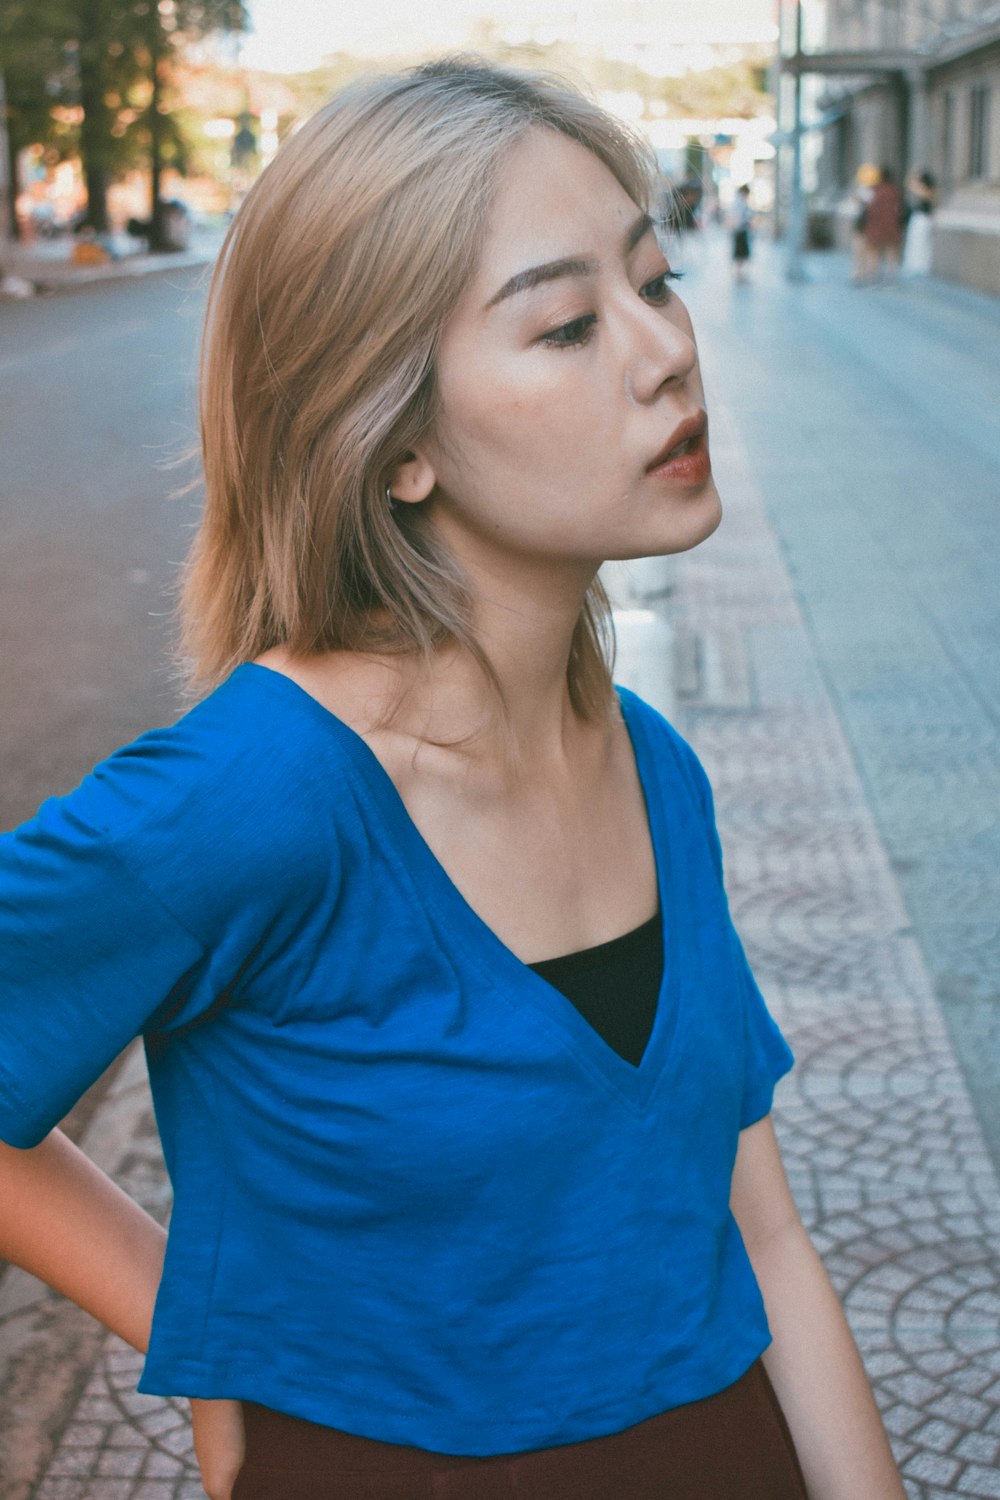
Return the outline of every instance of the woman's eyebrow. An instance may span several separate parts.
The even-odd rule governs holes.
[[[598,263],[592,259],[580,257],[569,257],[541,264],[517,273],[507,280],[499,290],[485,305],[484,312],[510,297],[550,281],[568,276],[586,276],[596,274],[599,268]],[[630,227],[624,239],[624,252],[627,256],[653,227],[653,221],[649,213],[643,213]]]

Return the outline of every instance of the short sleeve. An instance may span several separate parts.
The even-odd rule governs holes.
[[[741,1130],[763,1118],[771,1110],[776,1083],[794,1066],[794,1055],[769,1011],[748,962],[740,939],[729,917],[727,899],[726,907],[729,929],[739,975],[744,1021],[744,1077],[739,1126]],[[689,758],[689,766],[708,836],[713,864],[724,893],[723,860],[714,811],[714,800],[708,778],[695,753],[685,745]]]
[[[113,838],[87,820],[79,806],[83,793],[45,802],[34,819],[0,839],[0,1138],[20,1148],[36,1145],[158,1010],[184,1010],[209,981],[206,948],[167,911],[117,853]]]
[[[739,1126],[741,1130],[765,1117],[771,1110],[776,1083],[794,1066],[794,1056],[768,1009],[743,953],[742,946],[734,931],[734,938],[742,961],[745,1043],[744,1079]]]
[[[44,802],[36,817],[0,839],[0,1138],[22,1147],[38,1143],[122,1049],[140,1033],[178,1034],[218,1011],[247,1002],[254,966],[295,949],[304,922],[336,912],[341,870],[336,820],[316,813],[335,776],[331,763],[312,756],[308,724],[275,727],[273,694],[260,692],[261,676],[237,673],[172,726],[151,730],[98,764],[69,795]]]

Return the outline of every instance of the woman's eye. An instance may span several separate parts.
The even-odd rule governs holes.
[[[667,304],[671,299],[673,294],[668,284],[671,281],[682,279],[683,273],[668,269],[642,287],[641,294],[646,300],[656,304]]]
[[[575,319],[544,335],[541,341],[551,347],[564,348],[576,347],[586,343],[596,323],[596,317],[591,313]]]

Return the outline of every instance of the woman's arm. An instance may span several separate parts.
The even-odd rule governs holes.
[[[162,1271],[166,1233],[58,1130],[54,1130],[35,1148],[23,1150],[0,1143],[0,1256],[26,1269],[85,1309],[136,1349],[147,1349],[156,1294]]]
[[[0,1257],[25,1269],[72,1300],[139,1351],[147,1349],[154,1304],[162,1272],[166,1235],[159,1225],[101,1171],[57,1129],[36,1147],[23,1151],[0,1142]],[[192,1401],[193,1433],[204,1486],[211,1500],[227,1500],[243,1456],[242,1413],[237,1401]]]
[[[773,1340],[762,1358],[791,1430],[811,1500],[905,1500],[905,1493],[857,1347],[833,1287],[796,1211],[769,1116],[741,1132],[732,1184],[731,1205],[762,1293]]]

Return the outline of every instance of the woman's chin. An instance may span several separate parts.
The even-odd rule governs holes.
[[[722,518],[722,502],[712,479],[696,495],[686,498],[655,532],[651,532],[643,550],[624,553],[622,559],[649,556],[664,556],[689,551],[711,536],[718,527]]]

